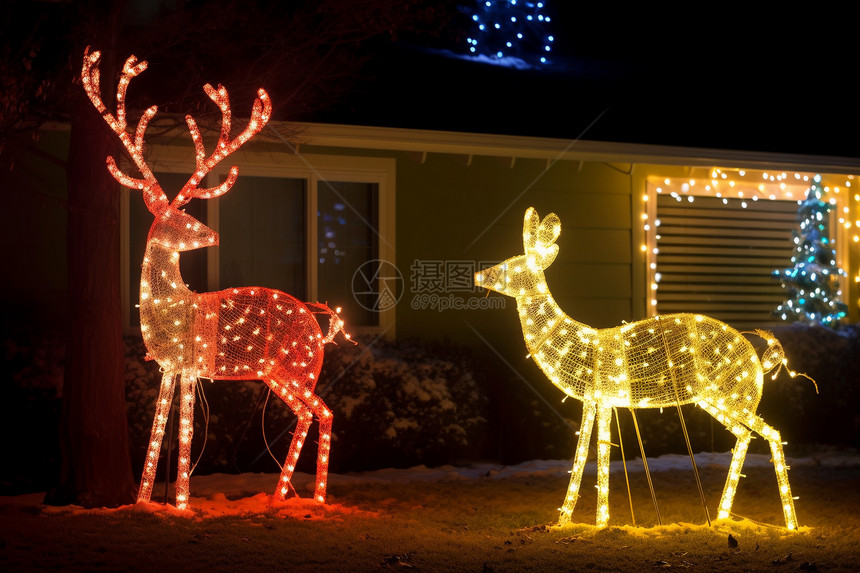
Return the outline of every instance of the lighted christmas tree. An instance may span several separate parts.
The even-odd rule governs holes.
[[[783,288],[788,291],[790,297],[777,307],[775,314],[785,321],[818,324],[835,328],[847,314],[847,305],[839,300],[841,294],[839,279],[846,274],[836,263],[836,253],[830,231],[830,213],[834,206],[826,197],[827,189],[821,187],[821,177],[817,174],[798,210],[799,228],[793,232],[795,250],[791,260],[793,267],[773,272],[773,276],[781,281]]]
[[[552,17],[546,12],[545,3],[520,0],[483,0],[476,3],[474,10],[471,14],[472,29],[467,40],[468,50],[471,55],[484,56],[498,63],[509,65],[531,66],[538,67],[547,65],[555,38],[547,29]]]

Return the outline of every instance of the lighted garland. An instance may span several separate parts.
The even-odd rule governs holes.
[[[765,438],[770,445],[786,527],[793,530],[798,527],[780,435],[755,413],[762,394],[763,373],[780,367],[785,361],[781,344],[768,332],[756,331],[768,344],[760,359],[751,343],[739,332],[714,318],[693,314],[669,314],[605,329],[594,329],[566,315],[552,297],[543,272],[556,258],[561,227],[558,217],[551,213],[542,222],[532,208],[526,210],[523,235],[525,253],[476,274],[475,285],[515,297],[524,340],[530,356],[553,384],[568,396],[583,401],[583,416],[568,489],[560,513],[560,523],[569,523],[577,501],[593,425],[597,420],[597,525],[606,526],[609,519],[608,496],[610,425],[613,408],[657,408],[696,404],[708,412],[738,438],[719,506],[719,519],[729,517],[752,431]]]
[[[142,176],[138,179],[122,172],[113,157],[106,158],[109,171],[123,186],[142,191],[145,204],[155,218],[148,235],[141,276],[140,293],[140,323],[148,358],[156,361],[164,371],[138,495],[138,503],[150,501],[160,452],[178,376],[180,380],[179,452],[176,486],[176,506],[183,510],[189,503],[190,458],[196,383],[199,378],[234,380],[262,380],[298,415],[297,427],[275,491],[275,498],[282,499],[290,492],[292,476],[314,416],[319,420],[320,427],[314,499],[325,502],[333,414],[313,391],[323,362],[323,349],[344,327],[339,315],[321,303],[303,303],[288,294],[267,288],[245,287],[198,294],[188,289],[180,273],[180,252],[217,245],[218,234],[181,209],[192,199],[212,199],[228,192],[238,177],[238,167],[232,167],[226,180],[215,188],[198,187],[212,169],[261,130],[271,117],[271,102],[265,90],[259,89],[248,125],[237,137],[231,139],[231,114],[227,90],[206,85],[203,89],[222,111],[222,129],[214,152],[207,156],[197,124],[190,115],[186,119],[195,147],[196,169],[171,203],[144,159],[144,134],[158,107],[149,107],[140,119],[133,137],[127,132],[125,98],[128,82],[147,68],[147,62],[128,57],[118,83],[116,116],[107,110],[100,96],[98,61],[101,53],[86,49],[82,71],[83,86],[93,105],[118,137]],[[328,315],[329,333],[324,336],[314,314]]]
[[[835,222],[850,238],[846,236],[838,253],[847,265],[850,251],[855,260],[860,254],[860,195],[852,191],[854,175],[845,176],[842,184],[835,184],[833,175],[828,176],[830,183],[825,183],[820,175],[809,173],[794,173],[716,168],[712,168],[706,177],[670,178],[648,176],[649,185],[653,184],[656,193],[667,195],[679,202],[694,203],[697,197],[712,197],[721,200],[724,205],[728,205],[731,198],[737,200],[743,209],[758,201],[788,200],[795,201],[801,207],[811,185],[816,186],[822,195],[828,194],[827,208],[835,214]],[[650,291],[649,310],[655,313],[658,302],[657,296],[661,275],[657,267],[656,256],[659,251],[659,233],[660,221],[650,192],[642,195],[642,229],[649,240],[640,247],[648,259]],[[831,320],[809,319],[810,323],[836,325],[836,315],[847,310],[840,301],[842,284],[838,279],[831,287],[835,296],[828,296],[827,304],[832,310],[838,307]],[[781,307],[776,314],[785,320],[789,320],[797,313],[797,308],[787,309]],[[833,277],[847,277],[847,273],[841,269],[834,250]],[[854,285],[860,285],[860,271],[854,271]],[[837,247],[836,232],[829,241],[830,247]],[[860,309],[860,296],[854,301]]]

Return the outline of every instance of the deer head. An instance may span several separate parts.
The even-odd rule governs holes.
[[[517,298],[545,294],[549,293],[543,271],[551,265],[557,255],[559,247],[555,242],[561,231],[560,219],[552,212],[541,221],[538,214],[532,207],[525,212],[523,232],[524,254],[510,258],[499,264],[475,274],[475,285],[484,288]]]
[[[271,114],[271,102],[266,91],[259,88],[248,126],[236,137],[231,139],[231,114],[228,93],[220,84],[217,89],[206,83],[204,90],[222,112],[221,132],[215,150],[207,157],[197,123],[189,114],[186,119],[195,147],[196,169],[171,203],[144,159],[144,136],[148,125],[157,112],[157,106],[149,107],[140,118],[133,138],[127,131],[125,99],[127,88],[131,80],[147,68],[147,61],[139,61],[132,55],[126,60],[118,84],[116,98],[116,116],[107,110],[100,93],[98,61],[101,52],[86,49],[82,72],[83,86],[92,103],[108,125],[117,135],[140,173],[141,178],[131,177],[120,170],[114,157],[108,155],[106,162],[111,175],[121,184],[132,189],[141,189],[147,209],[156,217],[148,236],[149,240],[176,251],[185,251],[218,244],[218,234],[181,209],[193,198],[208,199],[218,197],[230,190],[238,176],[238,166],[232,166],[224,182],[213,188],[200,188],[200,183],[217,164],[236,150],[266,125]]]

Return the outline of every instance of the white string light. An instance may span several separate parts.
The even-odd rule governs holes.
[[[801,204],[817,174],[800,172],[777,172],[720,168],[715,167],[708,170],[707,176],[681,177],[666,177],[658,181],[649,177],[656,194],[669,196],[676,201],[693,203],[699,197],[710,197],[721,199],[722,205],[728,205],[730,199],[738,199],[742,208],[747,208],[750,201],[755,202],[763,200],[790,200]],[[842,243],[840,255],[847,262],[849,249],[856,253],[860,250],[860,194],[852,193],[854,176],[839,177],[829,174],[821,187],[824,192],[833,194],[829,200],[837,209],[836,223],[845,231],[847,244]],[[649,217],[649,193],[642,195],[642,229],[647,236],[653,236],[656,244],[660,242],[660,234],[655,232],[659,226],[659,219],[651,220],[653,216]],[[659,280],[651,280],[650,306],[657,308],[657,292]],[[656,245],[652,250],[650,269],[653,275],[657,268],[656,259],[659,249]],[[854,282],[860,287],[860,265],[854,273]],[[649,253],[648,244],[641,244],[642,253]],[[855,304],[860,308],[860,294]],[[656,210],[651,205],[651,213],[656,214]]]

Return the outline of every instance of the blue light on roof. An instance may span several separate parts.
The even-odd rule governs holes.
[[[551,50],[550,44],[555,40],[554,35],[548,33],[547,24],[551,19],[544,11],[545,2],[510,0],[478,0],[470,16],[473,23],[466,41],[469,57],[485,58],[483,62],[523,69],[531,67],[544,67],[550,62],[546,56]]]

